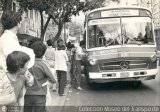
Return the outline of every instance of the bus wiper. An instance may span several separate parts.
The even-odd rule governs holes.
[[[104,46],[107,47],[113,43],[114,41],[115,43],[115,40],[119,37],[121,36],[119,35],[114,39],[113,39]]]
[[[125,34],[122,34],[123,36],[134,42],[136,43],[134,44],[141,45],[141,43],[130,37]]]

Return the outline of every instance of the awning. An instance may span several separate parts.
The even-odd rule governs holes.
[[[26,34],[23,34],[17,33],[17,36],[19,40],[23,40],[26,39],[28,40],[34,38],[36,37]]]

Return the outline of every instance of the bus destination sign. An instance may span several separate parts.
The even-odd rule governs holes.
[[[122,9],[124,10],[112,10],[102,11],[101,13],[101,17],[110,17],[123,16],[139,16],[139,11],[137,10],[130,10],[132,9],[128,10]]]

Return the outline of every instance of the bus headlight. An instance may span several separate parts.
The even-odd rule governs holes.
[[[95,59],[90,59],[89,62],[91,65],[95,65],[97,62],[97,60]]]
[[[156,55],[152,55],[150,58],[152,62],[155,62],[157,58],[157,56]]]

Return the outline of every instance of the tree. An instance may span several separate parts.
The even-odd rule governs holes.
[[[18,0],[19,4],[20,2],[21,10],[35,10],[39,11],[41,19],[41,38],[43,41],[48,24],[51,19],[53,19],[54,23],[58,26],[58,31],[54,39],[53,39],[54,41],[58,39],[60,37],[63,26],[66,22],[70,22],[71,20],[71,16],[74,15],[78,15],[80,10],[84,12],[88,10],[89,10],[103,6],[104,6],[104,1],[106,0],[94,0],[92,1],[86,0],[85,4],[84,2],[80,2],[80,0]],[[48,15],[46,23],[44,25],[44,20],[43,16],[44,12]]]
[[[22,12],[28,10],[35,10],[39,11],[41,19],[41,37],[40,35],[42,42],[44,39],[45,32],[46,30],[48,25],[51,18],[51,17],[48,16],[46,23],[44,23],[44,18],[43,14],[50,6],[50,1],[53,1],[51,0],[16,0],[18,1],[20,5],[20,9],[18,9]]]
[[[0,0],[0,5],[1,11],[12,10],[12,0]]]
[[[100,7],[104,6],[104,0],[98,0],[88,1],[88,0],[84,3],[85,2],[81,2],[78,0],[54,0],[55,4],[55,6],[52,5],[47,11],[47,15],[48,13],[54,21],[57,26],[58,24],[58,31],[54,39],[55,40],[57,40],[59,37],[61,33],[63,26],[66,22],[70,22],[71,20],[71,16],[74,15],[78,15],[80,11],[86,12],[85,11]],[[55,7],[56,6],[58,7]]]

